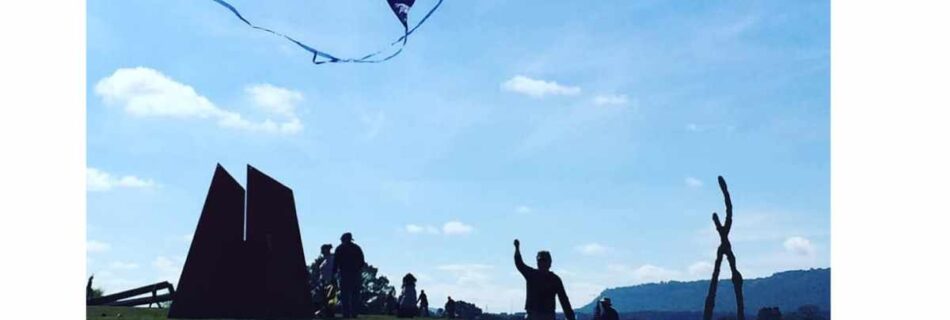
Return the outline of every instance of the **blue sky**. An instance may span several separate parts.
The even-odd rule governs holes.
[[[707,279],[717,244],[709,213],[724,210],[715,177],[726,176],[736,208],[732,235],[740,269],[748,279],[790,269],[829,267],[829,10],[825,1],[731,3],[638,1],[559,2],[537,1],[449,1],[411,38],[403,55],[383,64],[312,66],[309,54],[276,37],[249,28],[212,1],[89,1],[87,13],[87,181],[87,269],[108,292],[162,280],[176,282],[216,163],[220,163],[242,182],[246,164],[253,165],[294,189],[307,260],[315,259],[321,243],[338,243],[339,234],[351,230],[370,262],[393,280],[413,271],[435,305],[450,295],[496,312],[521,310],[524,285],[512,265],[512,239],[519,237],[528,256],[541,249],[552,250],[555,271],[561,274],[573,303],[579,308],[605,288],[657,281]],[[237,1],[232,2],[255,22],[287,33],[339,56],[356,56],[374,51],[399,36],[402,29],[384,1]],[[409,18],[414,21],[436,1],[419,0]]]

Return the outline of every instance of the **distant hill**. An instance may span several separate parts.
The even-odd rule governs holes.
[[[830,310],[830,268],[779,272],[765,278],[745,279],[743,285],[746,314],[754,316],[759,308],[778,306],[783,313],[793,311],[804,305],[816,305],[822,310]],[[673,281],[607,289],[594,300],[576,311],[583,313],[593,313],[594,301],[606,296],[612,300],[614,308],[623,313],[649,311],[693,312],[702,311],[710,280],[700,280],[687,282]],[[716,312],[735,312],[735,297],[730,278],[724,278],[719,281],[716,300]]]

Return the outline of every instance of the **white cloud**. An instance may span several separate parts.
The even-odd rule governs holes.
[[[575,247],[575,250],[585,255],[591,256],[600,255],[606,254],[609,250],[609,248],[600,244],[596,243],[589,243]]]
[[[130,175],[116,177],[104,171],[94,168],[89,167],[86,172],[87,188],[88,191],[107,191],[116,188],[148,188],[156,185],[154,181],[150,179],[144,179]]]
[[[303,100],[303,96],[298,92],[266,84],[260,84],[247,87],[245,91],[258,108],[271,115],[279,116],[282,120],[276,121],[269,118],[262,121],[253,122],[246,119],[239,113],[222,109],[196,91],[193,87],[179,82],[150,67],[119,68],[111,75],[100,80],[95,87],[95,91],[108,105],[121,105],[127,113],[140,117],[192,118],[217,120],[218,126],[259,132],[292,134],[301,131],[303,127],[301,121],[295,114],[296,104]]]
[[[445,223],[442,228],[442,232],[446,235],[464,235],[469,234],[474,231],[474,227],[465,224],[459,221],[451,221]]]
[[[679,272],[652,265],[647,264],[640,267],[634,270],[634,275],[637,280],[643,282],[652,282],[665,281],[672,280],[679,277]]]
[[[496,270],[495,266],[475,263],[454,264],[436,266],[437,273],[423,283],[420,283],[425,289],[430,301],[445,301],[446,296],[450,296],[454,299],[467,301],[475,304],[489,312],[510,311],[509,306],[516,306],[524,301],[524,285],[519,274],[509,276]]]
[[[688,271],[689,274],[694,277],[703,277],[711,275],[714,267],[710,262],[701,261],[693,264],[689,266]]]
[[[138,116],[159,116],[185,118],[197,117],[204,118],[218,116],[222,111],[215,106],[210,100],[200,95],[191,87],[177,82],[153,69],[141,67],[117,69],[111,76],[102,79],[96,84],[95,91],[108,104],[122,104],[128,113]]]
[[[787,252],[800,256],[810,257],[815,255],[815,249],[810,240],[802,237],[795,236],[789,238],[784,241],[784,247]]]
[[[257,107],[268,113],[273,114],[281,115],[289,117],[296,118],[296,108],[297,104],[303,101],[303,95],[299,92],[271,85],[272,84],[260,84],[252,85],[245,88],[245,92],[251,97]]]
[[[505,91],[513,92],[527,95],[536,98],[540,98],[549,95],[565,95],[567,96],[579,94],[581,90],[579,87],[562,85],[552,81],[538,80],[529,78],[521,75],[517,75],[501,84],[501,89]]]
[[[694,188],[698,188],[703,186],[703,182],[700,180],[694,177],[689,177],[685,178],[685,184],[689,187]]]
[[[618,274],[623,277],[632,279],[635,284],[650,283],[665,281],[676,280],[682,278],[682,273],[678,271],[664,268],[649,264],[646,264],[636,268],[633,268],[625,265],[613,264],[608,266],[608,270]]]
[[[183,267],[184,259],[180,257],[171,257],[159,256],[151,263],[156,270],[158,275],[157,281],[168,281],[175,284],[179,278]]]
[[[98,253],[107,251],[111,249],[111,245],[107,243],[94,240],[87,240],[86,245],[87,253]]]
[[[407,224],[404,229],[408,234],[430,234],[434,235],[441,234],[448,236],[455,235],[466,235],[472,233],[475,228],[459,221],[450,221],[443,224],[441,228],[431,225]]]
[[[441,265],[436,268],[440,270],[450,272],[455,276],[458,284],[463,284],[484,283],[490,279],[489,273],[494,267],[490,265],[480,264],[451,264],[447,265]]]
[[[521,214],[525,214],[533,212],[533,208],[532,208],[528,206],[522,205],[515,208],[515,212]]]
[[[425,226],[413,224],[409,224],[404,227],[406,231],[411,234],[420,234],[424,233],[429,234],[439,234],[439,229],[433,226],[429,225],[425,225]]]
[[[628,103],[628,99],[626,95],[606,94],[608,95],[598,95],[593,98],[593,103],[596,105],[606,106],[607,105],[624,105]]]
[[[139,265],[135,263],[124,262],[120,261],[115,261],[109,264],[109,269],[128,270],[136,269],[140,266]]]

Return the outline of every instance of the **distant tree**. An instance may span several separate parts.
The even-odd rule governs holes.
[[[91,298],[98,298],[103,296],[104,294],[103,290],[100,288],[93,288],[91,294]]]
[[[790,317],[790,319],[811,320],[826,320],[826,317],[823,316],[820,307],[813,305],[805,305],[798,308],[797,312],[795,312],[795,318]]]
[[[482,315],[483,311],[479,308],[473,304],[460,300],[455,300],[456,309],[456,313],[458,318],[471,320],[476,318]]]
[[[778,307],[764,307],[759,310],[756,319],[759,320],[781,320],[782,318],[781,312],[780,312]]]
[[[383,314],[387,313],[387,306],[386,302],[389,295],[396,291],[390,283],[387,277],[378,274],[378,268],[368,264],[362,271],[362,281],[361,300],[363,303],[361,312],[372,314]]]

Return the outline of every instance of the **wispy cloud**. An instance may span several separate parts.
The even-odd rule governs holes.
[[[815,249],[810,240],[802,237],[797,236],[793,236],[786,239],[783,244],[786,252],[796,255],[810,257],[815,255]]]
[[[705,130],[705,128],[695,123],[690,123],[685,126],[685,127],[687,131],[694,132],[701,132]]]
[[[575,250],[579,252],[584,255],[592,256],[605,255],[609,250],[609,248],[605,246],[598,243],[587,243],[589,244],[580,245],[575,247]]]
[[[711,275],[712,271],[713,271],[714,267],[711,263],[703,261],[698,261],[700,262],[696,262],[689,266],[688,271],[689,275],[696,277],[700,277],[707,276]]]
[[[451,221],[445,223],[442,228],[443,233],[447,235],[464,235],[472,233],[474,231],[474,227],[463,223],[459,221]]]
[[[459,221],[450,221],[443,224],[441,228],[431,225],[407,224],[404,229],[408,234],[427,234],[436,235],[440,234],[448,236],[457,235],[466,235],[471,233],[476,229],[472,226]]]
[[[687,177],[684,182],[688,187],[693,188],[698,188],[703,186],[703,182],[700,180],[694,177]]]
[[[269,117],[262,121],[251,121],[246,119],[239,113],[220,108],[209,99],[196,91],[193,87],[179,82],[154,69],[143,67],[117,69],[113,74],[98,81],[95,87],[95,93],[103,99],[106,104],[123,106],[124,111],[134,116],[184,119],[191,118],[215,120],[219,126],[230,128],[260,132],[293,134],[302,130],[303,126],[295,112],[297,104],[304,99],[301,93],[267,84],[257,84],[246,87],[245,92],[256,106],[270,116],[274,116],[280,120],[275,121]]]
[[[483,283],[487,281],[490,277],[489,273],[494,267],[490,265],[480,264],[449,264],[447,265],[441,265],[436,268],[439,270],[446,271],[453,274],[457,279],[457,284]]]
[[[409,224],[405,226],[406,233],[415,234],[439,234],[440,230],[434,226],[428,225],[423,226],[414,224]]]
[[[159,256],[154,259],[152,264],[158,275],[157,281],[168,281],[175,284],[179,278],[184,264],[184,258],[180,257],[173,257]]]
[[[361,123],[365,126],[366,130],[364,136],[365,139],[370,140],[374,139],[378,135],[386,121],[386,114],[382,110],[371,113],[360,111],[359,119]]]
[[[534,211],[533,208],[530,207],[525,205],[520,205],[515,208],[515,212],[521,214],[526,214],[530,213]]]
[[[98,169],[89,167],[86,173],[87,191],[97,192],[100,191],[107,191],[116,188],[148,188],[153,187],[156,185],[154,181],[150,179],[145,179],[131,175],[126,175],[119,177]]]
[[[111,245],[107,243],[99,241],[93,240],[87,240],[86,245],[87,253],[99,253],[107,251],[111,249]]]
[[[581,90],[580,87],[563,85],[553,81],[549,81],[534,79],[522,75],[518,75],[509,79],[501,84],[501,90],[523,94],[536,98],[541,98],[550,95],[560,95],[568,96],[580,94]]]
[[[594,97],[592,102],[596,105],[605,106],[610,106],[625,105],[628,103],[628,99],[626,95],[608,94],[602,94]]]
[[[657,266],[650,264],[645,264],[638,267],[634,267],[620,264],[608,265],[608,270],[619,275],[619,276],[633,280],[635,284],[648,283],[675,280],[682,278],[682,272]]]
[[[495,266],[481,263],[459,263],[436,266],[437,273],[424,284],[425,288],[430,300],[444,301],[446,296],[450,296],[454,299],[467,301],[475,304],[492,312],[507,311],[507,306],[522,302],[524,298],[524,287],[522,283],[506,281],[499,281],[498,277],[500,273]]]
[[[114,261],[108,265],[110,269],[125,270],[129,270],[136,269],[140,266],[138,264],[134,263],[118,261]]]

